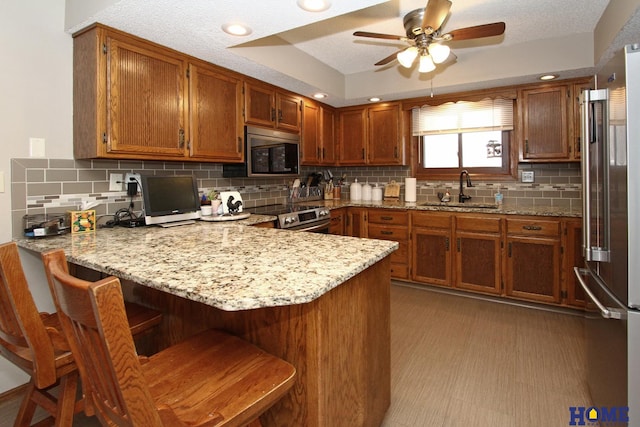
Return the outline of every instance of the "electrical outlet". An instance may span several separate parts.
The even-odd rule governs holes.
[[[534,171],[523,171],[522,174],[522,182],[525,183],[533,183],[534,181]]]
[[[124,183],[125,181],[125,191],[127,188],[127,184],[129,183],[136,182],[137,184],[137,193],[139,193],[142,191],[141,186],[141,175],[137,173],[126,173]]]
[[[111,173],[110,176],[109,187],[109,191],[122,191],[123,187],[123,176],[124,175],[120,174]]]

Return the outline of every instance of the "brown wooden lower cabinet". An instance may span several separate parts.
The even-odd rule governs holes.
[[[578,307],[585,307],[586,301],[586,296],[583,290],[579,284],[574,274],[573,270],[573,266],[584,267],[584,259],[582,253],[582,220],[566,220],[564,235],[565,241],[563,245],[565,249],[564,254],[565,264],[562,270],[564,276],[562,281],[564,285],[562,292],[567,305]]]
[[[407,210],[385,209],[369,209],[368,214],[368,221],[367,234],[369,238],[395,241],[399,243],[399,248],[391,254],[391,277],[405,280],[409,278],[410,255],[409,246],[409,233],[408,229],[409,217]]]
[[[346,218],[345,231],[346,235],[354,237],[367,237],[367,208],[353,208],[349,207]]]
[[[346,209],[344,208],[340,208],[338,209],[334,209],[330,211],[330,218],[329,233],[336,235],[345,235]]]
[[[451,215],[422,212],[412,212],[412,229],[411,233],[412,253],[412,273],[411,278],[415,281],[435,285],[451,287],[452,283],[452,275],[451,266],[452,262],[451,241]]]
[[[502,294],[501,265],[502,251],[501,253],[502,240],[501,235],[502,219],[498,217],[488,217],[473,215],[460,215],[455,218],[455,248],[454,256],[455,280],[454,284],[456,288],[498,295]]]

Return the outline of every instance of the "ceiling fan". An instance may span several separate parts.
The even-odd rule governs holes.
[[[428,0],[425,8],[416,9],[408,13],[403,20],[406,36],[400,36],[360,31],[353,32],[355,36],[405,41],[411,45],[377,62],[376,66],[385,65],[396,59],[403,67],[410,68],[418,56],[419,58],[419,73],[425,73],[435,70],[435,64],[443,63],[450,55],[450,48],[444,42],[474,39],[495,36],[503,34],[505,30],[505,22],[499,22],[463,28],[442,34],[441,27],[448,14],[452,4],[451,0]]]

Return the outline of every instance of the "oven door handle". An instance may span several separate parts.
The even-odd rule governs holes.
[[[588,296],[595,304],[599,310],[602,317],[608,319],[621,319],[622,315],[620,311],[607,307],[599,301],[593,293],[589,288],[584,279],[584,276],[589,276],[594,277],[590,270],[584,268],[574,267],[574,272],[577,279],[580,285],[584,291]]]
[[[291,228],[288,230],[297,231],[304,231],[311,232],[324,229],[327,229],[329,225],[329,221],[323,221],[322,223],[318,224],[311,224],[307,226],[303,225],[298,228]]]

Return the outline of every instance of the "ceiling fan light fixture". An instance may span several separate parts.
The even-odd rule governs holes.
[[[439,64],[443,63],[449,56],[450,52],[450,48],[446,45],[438,43],[432,43],[428,49],[434,63]]]
[[[434,70],[436,68],[431,56],[427,55],[421,55],[420,57],[419,72],[422,73],[427,73]]]
[[[297,3],[300,8],[306,11],[313,12],[319,12],[324,11],[330,8],[331,4],[330,0],[297,0]]]
[[[397,60],[402,66],[406,68],[410,68],[418,54],[418,50],[416,47],[412,46],[397,54]]]
[[[222,25],[223,31],[230,35],[241,36],[245,36],[251,34],[252,31],[251,28],[243,24],[237,23],[228,23]]]

